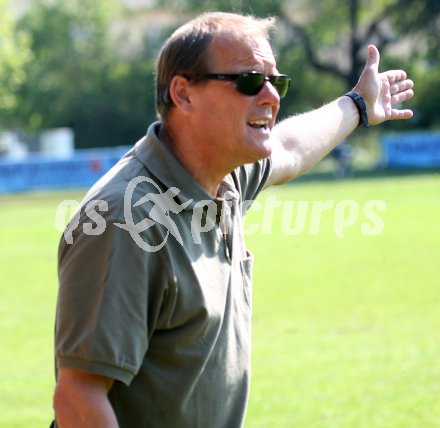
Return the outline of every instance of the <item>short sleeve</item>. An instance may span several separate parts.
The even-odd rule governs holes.
[[[272,168],[272,162],[270,157],[252,164],[246,164],[238,168],[231,174],[235,185],[241,196],[241,200],[243,209],[242,215],[244,215],[246,211],[252,204],[264,187],[270,175]]]
[[[157,317],[157,311],[150,308],[160,308],[164,294],[162,284],[167,283],[162,270],[155,269],[155,257],[161,257],[156,253],[148,253],[137,246],[127,231],[116,226],[111,222],[107,222],[105,231],[98,236],[88,235],[81,231],[75,234],[73,243],[69,244],[62,238],[59,249],[59,290],[55,337],[55,351],[58,367],[70,367],[113,378],[128,385],[141,367]]]

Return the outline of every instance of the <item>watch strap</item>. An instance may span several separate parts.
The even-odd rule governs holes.
[[[344,95],[347,96],[351,98],[354,102],[358,110],[360,119],[359,122],[359,126],[362,122],[366,128],[370,127],[369,126],[366,105],[362,96],[357,93],[353,91],[348,92]]]

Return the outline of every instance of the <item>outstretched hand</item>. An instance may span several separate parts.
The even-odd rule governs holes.
[[[412,80],[408,79],[405,71],[401,70],[390,70],[385,72],[379,73],[379,69],[380,55],[378,50],[373,44],[368,47],[368,56],[366,64],[357,84],[353,89],[363,97],[367,107],[368,120],[371,125],[376,125],[388,120],[395,120],[408,119],[414,116],[412,110],[395,108],[396,106],[413,97],[414,93],[413,90],[414,84]]]

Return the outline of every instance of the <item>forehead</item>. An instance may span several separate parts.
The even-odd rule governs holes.
[[[210,63],[211,71],[225,72],[230,71],[248,71],[252,70],[259,71],[273,71],[276,67],[276,61],[271,47],[269,43],[264,37],[260,37],[244,39],[238,39],[235,37],[226,35],[219,36],[213,40],[209,50]]]

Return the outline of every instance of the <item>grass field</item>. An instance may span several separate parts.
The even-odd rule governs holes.
[[[438,272],[440,261],[440,175],[428,175],[331,181],[301,182],[266,191],[259,199],[260,204],[249,213],[246,225],[248,246],[255,255],[253,302],[253,377],[246,428],[432,428],[440,426],[440,280]],[[0,326],[1,343],[0,364],[0,427],[17,428],[47,427],[52,416],[51,399],[54,382],[52,362],[53,323],[56,294],[56,253],[59,233],[54,227],[56,206],[64,199],[81,199],[82,192],[39,193],[0,197],[0,271],[1,275]],[[300,226],[300,205],[305,219],[304,228]],[[380,201],[372,211],[369,201]]]

